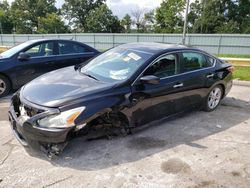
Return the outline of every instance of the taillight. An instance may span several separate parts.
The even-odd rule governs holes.
[[[235,69],[233,66],[231,66],[226,69],[231,73],[233,73]]]

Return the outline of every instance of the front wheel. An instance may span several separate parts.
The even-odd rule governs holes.
[[[5,77],[1,75],[0,76],[0,97],[6,96],[10,91],[11,87],[10,81]]]
[[[219,86],[215,86],[209,93],[205,101],[204,110],[210,112],[208,111],[212,111],[216,109],[220,102],[222,98],[222,94],[223,92],[222,87],[218,85]]]

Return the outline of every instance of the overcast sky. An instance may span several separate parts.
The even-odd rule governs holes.
[[[107,0],[107,3],[111,10],[113,11],[114,15],[116,15],[120,18],[121,18],[127,13],[129,13],[130,14],[132,10],[136,9],[136,7],[147,8],[145,9],[151,10],[159,6],[162,1],[163,0]]]
[[[130,14],[132,10],[136,9],[136,7],[140,7],[145,8],[149,10],[153,9],[160,5],[160,3],[163,1],[161,0],[106,0],[107,2],[107,4],[112,11],[113,11],[114,15],[116,15],[120,18],[121,18],[127,13],[129,13]],[[56,5],[57,7],[61,7],[64,1],[65,0],[56,0]],[[9,0],[7,1],[11,2],[14,0]]]

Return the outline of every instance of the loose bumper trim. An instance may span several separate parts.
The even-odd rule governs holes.
[[[24,146],[28,146],[28,145],[32,146],[34,142],[37,142],[41,144],[55,144],[62,143],[66,142],[68,138],[68,134],[72,128],[60,129],[56,129],[42,128],[35,126],[36,122],[36,121],[33,120],[33,122],[29,121],[25,121],[24,123],[19,122],[13,107],[12,104],[9,111],[9,119],[11,127],[12,130],[14,135],[20,143]]]

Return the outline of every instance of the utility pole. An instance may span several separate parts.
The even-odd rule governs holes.
[[[183,32],[182,40],[182,44],[185,45],[186,40],[186,36],[187,24],[188,18],[189,4],[189,0],[186,0],[186,10],[184,23]]]

